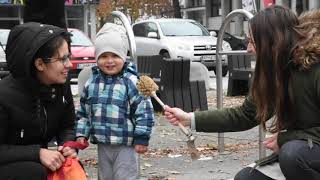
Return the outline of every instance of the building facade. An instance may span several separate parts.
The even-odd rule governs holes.
[[[84,31],[87,35],[93,39],[95,39],[96,31],[96,3],[84,3],[79,1],[79,3],[66,4],[65,9],[67,27],[80,29],[80,30]],[[24,7],[23,3],[18,2],[9,0],[5,2],[0,1],[0,28],[10,29],[14,26],[23,23],[23,13]]]
[[[221,25],[223,20],[227,14],[236,9],[246,8],[250,8],[250,3],[252,6],[252,11],[263,9],[265,0],[185,0],[180,2],[182,7],[182,13],[184,18],[194,19],[199,22],[205,26],[209,29],[219,29]],[[271,0],[269,2],[273,2],[276,4],[286,6],[290,8],[295,12],[299,14],[306,10],[315,9],[320,8],[320,0]],[[229,27],[227,31],[233,34],[239,35],[241,36],[246,29],[246,20],[242,17],[236,17]]]

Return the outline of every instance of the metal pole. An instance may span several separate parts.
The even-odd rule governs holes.
[[[242,9],[238,9],[229,13],[226,17],[222,24],[218,34],[216,50],[216,58],[217,62],[216,67],[216,72],[217,96],[217,108],[220,109],[223,107],[223,103],[222,105],[223,99],[222,80],[222,65],[221,63],[222,59],[220,51],[222,50],[223,34],[224,34],[226,29],[233,18],[238,15],[242,15],[250,19],[254,16],[250,13],[251,12]],[[224,134],[222,133],[218,133],[218,148],[219,152],[223,152],[224,150]]]
[[[136,49],[136,45],[134,37],[134,34],[132,28],[128,19],[122,12],[118,11],[114,11],[113,10],[112,15],[119,18],[122,22],[124,26],[125,27],[129,42],[130,50],[130,54],[132,61],[136,64],[137,64]]]
[[[257,13],[257,9],[256,2],[255,0],[252,0],[254,9],[254,13]]]
[[[95,17],[96,11],[96,4],[91,4],[90,7],[90,32],[91,32],[90,36],[92,40],[95,40],[96,36],[96,15]]]
[[[82,7],[83,8],[84,24],[83,23],[84,27],[84,30],[85,34],[89,35],[88,30],[88,23],[89,21],[88,16],[88,12],[87,5],[83,4]]]
[[[266,149],[264,145],[263,146],[263,142],[265,139],[265,132],[261,124],[259,127],[259,158],[262,159],[260,158],[266,157]]]

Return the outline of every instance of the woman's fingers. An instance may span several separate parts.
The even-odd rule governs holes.
[[[54,154],[56,155],[53,155],[51,160],[49,160],[49,164],[48,165],[51,170],[54,171],[58,170],[62,165],[64,161],[64,157],[60,154],[62,153],[57,152],[57,153]]]
[[[279,147],[277,143],[277,136],[278,134],[276,133],[272,135],[263,142],[263,143],[265,146],[267,148],[271,150],[276,153],[279,151]]]
[[[54,156],[54,160],[53,164],[55,164],[56,168],[59,169],[62,165],[65,160],[64,156],[59,152],[57,151],[55,152],[56,154],[55,158]]]
[[[54,171],[60,168],[65,160],[64,156],[58,151],[54,151],[46,149],[41,149],[40,152],[40,160],[43,165],[53,171]]]

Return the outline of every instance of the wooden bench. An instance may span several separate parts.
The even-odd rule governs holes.
[[[178,107],[188,112],[199,110],[208,110],[205,81],[190,81],[190,60],[180,59],[165,59],[161,56],[157,55],[155,56],[137,56],[137,62],[138,72],[142,75],[147,75],[153,79],[159,86],[159,90],[157,94],[166,105]],[[152,100],[153,101],[154,109],[157,111],[162,111],[162,109],[156,101]]]
[[[161,63],[163,60],[162,56],[158,55],[154,55],[156,56],[138,56],[137,59],[137,64],[138,72],[142,75],[146,75],[150,77],[159,85],[160,85],[161,66]]]
[[[160,97],[164,102],[164,103],[172,107],[178,107],[188,112],[199,110],[207,110],[208,108],[206,91],[205,82],[203,81],[189,81],[190,71],[190,60],[182,59],[163,59],[161,67]]]
[[[252,59],[255,56],[251,55],[228,55],[228,64],[229,76],[228,85],[227,96],[247,95],[253,78],[254,73],[254,69],[251,67],[251,63]]]

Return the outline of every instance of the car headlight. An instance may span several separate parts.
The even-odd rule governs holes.
[[[222,49],[225,50],[232,50],[232,49],[229,43],[225,41],[223,41],[222,45]]]
[[[179,51],[190,51],[191,50],[190,46],[183,44],[176,44],[172,46],[175,47],[173,48]]]
[[[181,51],[190,51],[191,50],[190,46],[186,45],[182,45],[184,44],[180,45],[182,44],[178,45],[177,48],[178,49]]]

